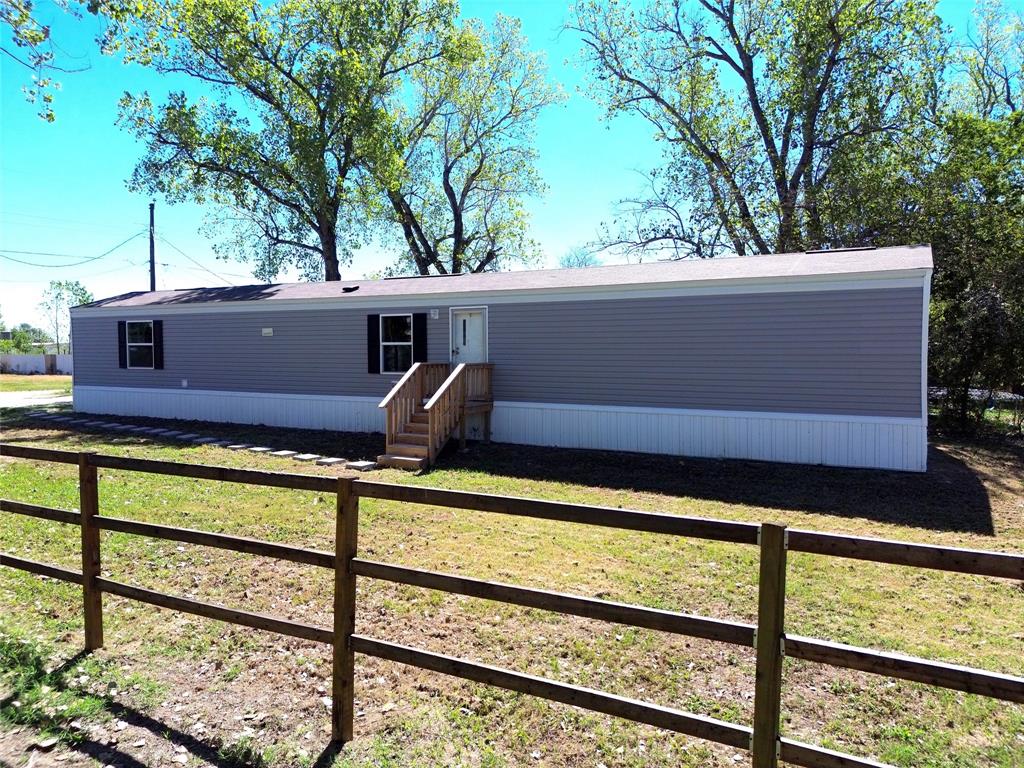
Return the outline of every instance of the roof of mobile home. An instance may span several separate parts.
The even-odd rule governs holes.
[[[791,280],[842,278],[855,279],[859,276],[891,276],[904,275],[932,269],[932,253],[929,245],[820,251],[707,259],[689,259],[573,269],[542,269],[439,276],[362,280],[343,279],[336,282],[311,282],[186,289],[128,293],[86,304],[80,308],[170,307],[187,304],[224,303],[286,300],[313,301],[320,299],[429,297],[465,294],[489,294],[509,292],[527,292],[605,290],[629,287],[663,287],[709,284],[784,282]]]

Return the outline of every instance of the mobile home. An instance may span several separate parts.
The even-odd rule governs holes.
[[[921,471],[926,468],[926,373],[928,304],[932,259],[928,245],[649,263],[588,268],[139,292],[93,302],[72,310],[75,409],[88,413],[190,419],[330,430],[386,432],[386,454],[432,460],[436,448],[409,448],[458,435],[460,430],[506,443]]]

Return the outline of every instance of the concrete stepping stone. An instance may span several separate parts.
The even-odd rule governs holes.
[[[62,417],[58,414],[47,414],[39,417],[40,419],[47,420],[54,420]]]
[[[133,433],[137,433],[142,434],[148,433],[152,428],[147,426],[134,426],[129,431]]]
[[[71,425],[84,425],[90,420],[86,419],[79,418],[75,419],[71,419],[67,422]]]
[[[201,437],[194,438],[191,442],[198,444],[208,444],[213,443],[218,441],[218,438],[214,437],[206,436],[199,436]]]
[[[286,450],[280,450],[276,451],[272,451],[269,455],[277,457],[294,457],[298,455],[298,451]]]
[[[248,448],[249,451],[257,453],[268,453],[274,450],[270,447],[262,446],[252,446]]]
[[[252,444],[244,443],[239,443],[235,444],[230,444],[226,446],[228,450],[241,450],[250,448]]]
[[[160,437],[165,438],[176,437],[184,433],[180,430],[176,430],[168,429],[161,434]]]
[[[346,463],[346,468],[361,471],[368,471],[376,468],[377,466],[376,462],[363,460],[365,461],[351,461]]]
[[[298,454],[291,457],[293,460],[301,462],[309,462],[321,458],[321,456],[317,454]]]
[[[93,420],[84,422],[84,426],[88,427],[103,426],[104,422],[100,420]]]
[[[232,444],[230,440],[218,440],[209,444],[213,447],[226,447]]]
[[[72,417],[66,416],[56,416],[53,420],[57,422],[65,423],[69,423],[73,421]]]
[[[178,435],[173,438],[180,441],[193,440],[201,436],[197,433],[183,433]]]
[[[137,428],[133,425],[127,424],[123,424],[116,427],[115,428],[116,431],[128,432]]]
[[[315,462],[315,464],[323,466],[333,466],[339,464],[345,463],[347,460],[343,458],[331,457],[322,457]]]

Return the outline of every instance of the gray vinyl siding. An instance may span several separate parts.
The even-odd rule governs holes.
[[[917,417],[921,415],[921,351],[922,289],[895,289],[776,293],[497,306],[490,309],[490,361],[494,363],[495,397],[503,400],[749,411]]]
[[[494,395],[497,400],[601,405],[907,417],[920,417],[922,288],[883,289],[498,304],[489,307],[489,359],[494,365]],[[398,376],[367,374],[366,317],[370,310],[324,310],[229,312],[193,314],[153,313],[152,319],[164,319],[164,371],[119,370],[115,317],[89,317],[87,310],[74,319],[76,385],[180,388],[182,377],[195,389],[383,397]],[[448,307],[440,305],[437,320],[428,317],[428,353],[431,361],[449,360]],[[372,313],[406,312],[407,308],[395,307]],[[272,337],[260,336],[263,326],[275,329]]]
[[[163,319],[164,370],[122,369],[118,367],[117,318],[74,317],[75,361],[80,367],[74,374],[74,384],[103,386],[181,388],[183,378],[191,389],[359,396],[384,396],[401,375],[367,374],[367,310],[338,309],[311,311],[267,311],[188,314],[161,313],[125,315],[127,319]],[[444,309],[437,320],[428,319],[428,354],[431,360],[449,359],[447,313]],[[373,314],[412,313],[406,308],[372,309]],[[262,328],[273,328],[273,336],[262,337]]]

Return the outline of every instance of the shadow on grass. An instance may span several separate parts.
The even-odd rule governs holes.
[[[0,671],[13,680],[8,693],[0,701],[0,722],[29,727],[34,733],[56,737],[69,749],[105,765],[121,768],[144,768],[166,760],[147,755],[141,758],[127,753],[115,743],[91,738],[87,729],[72,726],[73,720],[92,720],[109,717],[122,721],[129,727],[145,731],[166,749],[183,749],[191,757],[218,768],[263,768],[268,761],[251,741],[244,738],[233,744],[204,741],[107,695],[87,693],[68,684],[69,674],[94,657],[82,650],[53,669],[46,669],[46,657],[37,645],[0,634]],[[342,749],[338,743],[330,742],[313,765],[319,768],[329,768]],[[59,710],[46,700],[49,694],[62,702]]]
[[[481,472],[496,476],[686,497],[786,511],[817,513],[934,530],[995,535],[989,492],[983,479],[993,483],[995,475],[974,469],[952,451],[929,450],[927,473],[841,468],[736,460],[721,460],[602,451],[471,443],[467,452],[456,452],[454,440],[443,453],[438,469]],[[375,458],[384,448],[384,435],[369,433],[348,433],[200,422],[96,416],[140,425],[164,426],[235,441],[348,458]],[[53,442],[49,429],[62,429],[63,425],[29,418],[26,411],[5,412],[5,427],[21,429],[17,443]],[[145,440],[145,444],[189,446],[172,439],[85,430],[82,436],[94,443],[122,446]],[[1014,467],[1024,466],[1024,449],[1008,456]],[[39,429],[38,439],[23,433]]]
[[[990,497],[979,473],[958,457],[930,448],[927,473],[839,468],[738,460],[722,460],[493,444],[489,446],[475,444],[463,453],[447,450],[436,468],[482,472],[490,475],[685,497],[785,511],[818,513],[928,529],[995,535]]]

